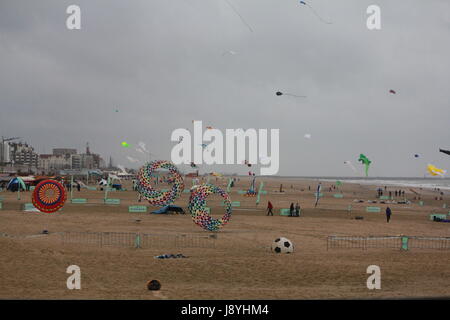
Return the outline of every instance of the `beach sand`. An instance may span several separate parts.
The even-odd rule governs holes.
[[[360,249],[327,249],[327,236],[334,235],[376,236],[398,235],[450,237],[450,224],[430,221],[430,212],[449,213],[441,207],[450,199],[433,200],[438,194],[432,190],[420,190],[424,206],[419,205],[412,192],[403,187],[412,204],[390,204],[393,213],[390,223],[386,223],[385,204],[368,204],[367,199],[375,200],[376,186],[348,184],[339,187],[345,197],[337,200],[328,189],[333,182],[323,182],[323,195],[318,206],[314,208],[314,192],[318,181],[281,178],[264,178],[267,195],[263,195],[259,206],[254,205],[256,198],[248,198],[236,192],[249,187],[249,177],[242,177],[230,194],[232,201],[241,201],[241,207],[234,209],[230,222],[216,233],[215,248],[127,248],[80,244],[63,244],[58,233],[63,231],[98,232],[138,232],[142,233],[211,235],[192,222],[190,215],[156,215],[141,213],[128,213],[128,205],[145,205],[145,201],[138,203],[135,191],[109,192],[109,198],[121,198],[121,205],[104,205],[102,191],[74,191],[74,198],[88,198],[88,204],[66,204],[60,212],[53,214],[21,211],[24,202],[31,202],[31,192],[22,192],[19,202],[16,193],[2,192],[3,208],[0,212],[0,290],[0,299],[15,299],[321,299],[433,297],[450,297],[450,250],[416,249],[401,252],[400,248]],[[270,251],[271,242],[282,235],[294,242],[295,250],[293,254],[276,254]],[[366,272],[368,265],[378,265],[381,269],[381,290],[369,290],[365,284],[369,276]],[[68,290],[66,267],[77,264],[81,269],[81,290]],[[278,210],[298,201],[302,208],[301,217],[280,216]],[[208,203],[215,218],[223,214],[219,196],[210,196]],[[146,282],[153,279],[159,280],[163,287],[157,292],[147,291]],[[153,257],[168,253],[181,253],[189,258],[160,260]],[[175,203],[187,209],[189,194],[184,193]],[[268,199],[275,205],[274,216],[265,216]],[[381,206],[382,213],[365,213],[365,206]],[[227,180],[211,178],[211,182],[226,188]],[[365,203],[354,203],[353,199],[364,199]],[[50,231],[49,235],[39,235],[44,229]],[[364,220],[355,220],[354,216],[363,216]],[[278,192],[282,183],[285,193]],[[124,187],[131,189],[131,183],[127,182]],[[189,178],[186,186],[192,186]]]

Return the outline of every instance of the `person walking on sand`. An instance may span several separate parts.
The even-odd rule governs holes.
[[[298,202],[297,202],[295,206],[295,216],[298,217],[299,217],[300,213],[300,206]]]
[[[289,215],[290,217],[294,216],[294,205],[295,204],[291,203],[289,211]]]
[[[271,202],[269,201],[268,200],[267,212],[267,216],[269,216],[269,215],[273,216],[273,212],[272,209],[273,211],[273,206]]]
[[[389,223],[392,212],[390,208],[388,206],[386,209],[386,213],[387,223]]]

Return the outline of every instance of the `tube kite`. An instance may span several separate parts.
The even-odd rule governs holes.
[[[439,151],[448,155],[450,155],[450,150],[439,149]]]
[[[362,165],[363,163],[365,167],[365,174],[367,178],[368,176],[368,172],[371,162],[364,154],[360,154],[358,161],[361,161]]]

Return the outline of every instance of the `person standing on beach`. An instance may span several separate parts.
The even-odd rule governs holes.
[[[290,211],[289,215],[290,217],[294,216],[294,205],[292,202],[290,206],[290,210],[289,213]]]
[[[298,217],[299,217],[300,213],[300,206],[298,202],[297,202],[295,206],[295,216]]]
[[[389,223],[392,212],[390,208],[388,206],[386,209],[386,213],[387,223]]]
[[[273,216],[273,210],[272,212],[273,207],[272,203],[269,201],[268,200],[267,215],[268,217],[269,215]]]

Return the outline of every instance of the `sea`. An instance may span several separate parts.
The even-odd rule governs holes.
[[[434,178],[426,177],[427,178],[413,177],[409,178],[401,177],[371,177],[367,178],[359,177],[308,177],[282,177],[285,178],[304,179],[311,180],[324,181],[328,181],[333,182],[340,181],[344,183],[350,183],[370,185],[375,185],[379,187],[388,186],[394,186],[414,188],[450,190],[450,178],[442,178],[438,177]]]

